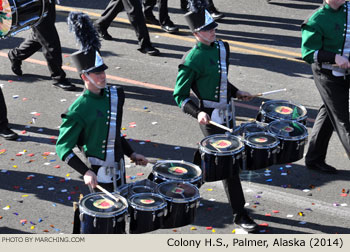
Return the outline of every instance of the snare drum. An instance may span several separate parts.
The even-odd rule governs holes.
[[[132,195],[129,199],[129,213],[130,217],[129,234],[136,234],[148,232],[153,231],[162,227],[164,218],[167,214],[167,203],[160,195],[152,193],[141,193]]]
[[[241,167],[243,162],[242,153],[244,149],[244,145],[239,137],[231,135],[219,134],[215,134],[217,135],[212,135],[205,138],[200,142],[199,150],[201,154],[201,165],[203,181],[208,182],[221,180],[233,177],[233,174],[238,173]]]
[[[153,174],[148,177],[152,180],[157,183],[161,183],[166,181],[187,182],[192,184],[200,188],[202,181],[202,170],[197,166],[191,163],[183,161],[171,160],[165,160],[163,161],[159,161],[153,166],[152,173]]]
[[[199,198],[200,196],[198,188],[190,183],[184,182],[167,181],[167,182],[160,183],[157,187],[157,193],[165,199],[167,203],[168,214],[164,219],[163,228],[171,228],[183,226],[190,224],[194,222],[197,208],[199,205]]]
[[[245,136],[245,145],[246,161],[246,165],[245,169],[250,170],[256,170],[264,168],[272,165],[276,163],[277,159],[277,153],[279,150],[278,146],[279,144],[279,139],[272,134],[267,132],[256,132],[258,133],[253,133]]]
[[[269,123],[275,120],[294,120],[306,125],[307,113],[305,106],[293,104],[287,101],[281,100],[271,100],[266,102],[261,105],[257,116],[257,120],[262,122]]]
[[[81,226],[81,234],[121,234],[125,233],[125,221],[128,209],[128,205],[127,200],[123,197],[117,194],[113,193],[113,196],[120,200],[117,202],[111,198],[107,195],[101,192],[97,192],[85,196],[80,200],[79,205],[80,216]]]
[[[277,157],[277,163],[282,164],[287,163],[294,162],[303,158],[304,150],[308,135],[307,128],[302,124],[298,122],[287,120],[278,120],[270,123],[268,127],[269,131],[277,137],[280,141],[280,151]]]
[[[5,23],[1,24],[1,29],[0,36],[3,37],[9,36],[13,36],[19,32],[28,29],[32,26],[39,24],[44,16],[47,15],[49,0],[3,0],[3,12],[6,13],[6,18]]]

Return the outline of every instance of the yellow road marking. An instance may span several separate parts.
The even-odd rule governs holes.
[[[296,62],[301,63],[305,63],[302,59],[296,59],[301,57],[300,53],[293,52],[259,45],[250,43],[230,40],[223,40],[230,44],[230,48],[232,52],[237,52],[250,54],[274,58]],[[190,35],[191,33],[187,31],[180,30],[181,35],[172,34],[164,33],[152,33],[162,37],[166,37],[189,42],[195,42],[195,39],[183,35]],[[77,11],[77,9],[69,7],[63,6],[56,6],[57,10],[70,12],[73,11]],[[100,17],[100,14],[93,12],[89,11],[85,11],[79,10],[85,13],[89,15],[89,16]],[[124,18],[117,17],[113,20],[123,23],[129,24],[128,20]],[[159,26],[147,24],[147,26],[154,29],[161,30]],[[288,56],[276,55],[278,54],[271,54],[273,53],[283,54]],[[255,50],[254,49],[262,50],[267,52],[263,52]],[[241,46],[246,47],[246,48],[236,47]],[[272,52],[272,53],[268,53],[268,52]],[[251,49],[245,49],[247,48]],[[287,57],[289,56],[293,57]]]

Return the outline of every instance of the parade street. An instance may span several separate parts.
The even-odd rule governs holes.
[[[83,90],[84,86],[69,55],[78,50],[74,35],[69,32],[66,20],[70,11],[81,11],[87,13],[92,20],[96,20],[108,4],[109,0],[61,0],[61,5],[56,4],[57,17],[56,26],[62,46],[63,68],[70,80],[79,88],[75,91],[65,91],[52,85],[45,59],[40,51],[36,53],[22,63],[23,77],[14,75],[7,55],[9,50],[19,45],[30,34],[30,30],[21,32],[12,37],[0,41],[0,84],[5,98],[10,126],[21,137],[16,141],[0,140],[0,234],[71,234],[73,227],[73,202],[78,202],[80,194],[89,194],[81,175],[59,159],[55,147],[62,115]],[[194,153],[203,137],[196,120],[182,112],[174,101],[173,94],[179,64],[184,53],[194,47],[195,41],[184,19],[179,0],[168,0],[170,19],[181,29],[175,34],[168,34],[157,25],[147,25],[153,46],[160,50],[160,56],[149,56],[138,51],[137,38],[125,12],[120,13],[107,31],[113,36],[113,41],[101,40],[101,54],[107,67],[106,73],[109,84],[123,86],[126,96],[123,115],[122,132],[133,148],[151,160],[181,160],[192,162]],[[322,4],[322,0],[273,0],[268,3],[264,0],[214,0],[216,8],[226,15],[218,23],[217,38],[229,43],[231,52],[228,79],[239,89],[255,94],[285,88],[285,91],[255,98],[251,102],[236,101],[237,124],[255,120],[262,103],[271,100],[284,100],[304,106],[307,110],[307,129],[310,134],[319,108],[322,102],[314,83],[310,65],[301,60],[301,23]],[[339,169],[337,174],[327,174],[307,169],[303,158],[293,163],[278,165],[253,171],[244,170],[240,173],[248,212],[260,226],[260,233],[275,234],[350,234],[350,162],[335,132],[328,148],[327,163]],[[150,232],[156,234],[220,234],[245,233],[232,222],[232,212],[221,181],[204,183],[200,189],[200,202],[194,223],[182,227],[157,230]],[[152,171],[153,164],[149,163],[146,167],[137,166],[126,157],[127,183],[146,179]],[[348,113],[350,108],[344,107],[344,113]],[[153,12],[158,18],[158,8]]]

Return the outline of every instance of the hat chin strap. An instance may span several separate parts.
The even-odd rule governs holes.
[[[214,41],[212,41],[204,37],[201,33],[197,32],[197,36],[198,36],[205,41],[210,44]]]
[[[88,73],[84,73],[85,76],[90,82],[91,83],[97,88],[100,89],[104,89],[106,86],[106,82],[105,85],[102,87],[96,84],[94,80],[90,77]]]

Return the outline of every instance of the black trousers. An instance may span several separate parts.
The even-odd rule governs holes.
[[[28,58],[41,49],[47,62],[51,77],[55,81],[59,81],[65,79],[66,75],[62,68],[62,53],[61,46],[59,38],[55,25],[56,18],[55,1],[52,1],[52,3],[49,3],[47,16],[43,18],[40,24],[32,28],[32,32],[28,38],[16,48],[11,51],[9,56],[13,59],[20,60],[24,60]]]
[[[229,178],[222,181],[225,192],[228,198],[229,202],[231,206],[233,215],[239,215],[245,213],[244,207],[245,203],[245,200],[241,183],[239,175],[239,171],[236,172],[232,178]],[[210,135],[217,134],[225,134],[224,130],[213,125],[207,124],[209,125],[204,125],[200,124],[200,128],[202,132],[205,137]],[[194,163],[198,163],[198,161],[194,159]],[[197,153],[199,153],[198,150]]]
[[[2,90],[2,88],[0,88],[0,129],[6,129],[8,127],[7,110],[7,109],[4,97]]]
[[[107,30],[110,25],[114,19],[118,14],[120,12],[124,10],[126,11],[130,22],[134,29],[141,49],[151,46],[150,38],[143,14],[142,9],[141,0],[111,0],[99,19],[94,23],[102,30]]]
[[[310,136],[309,147],[305,159],[305,163],[320,162],[325,161],[329,142],[333,132],[335,130],[350,160],[350,133],[349,110],[349,95],[350,81],[349,77],[336,77],[332,75],[330,70],[321,69],[316,64],[312,64],[312,69],[315,83],[324,104],[320,108]]]
[[[144,11],[144,15],[146,18],[149,17],[153,16],[153,9],[156,4],[158,5],[159,19],[160,25],[166,25],[169,23],[170,19],[169,15],[168,14],[168,0],[143,0]]]

